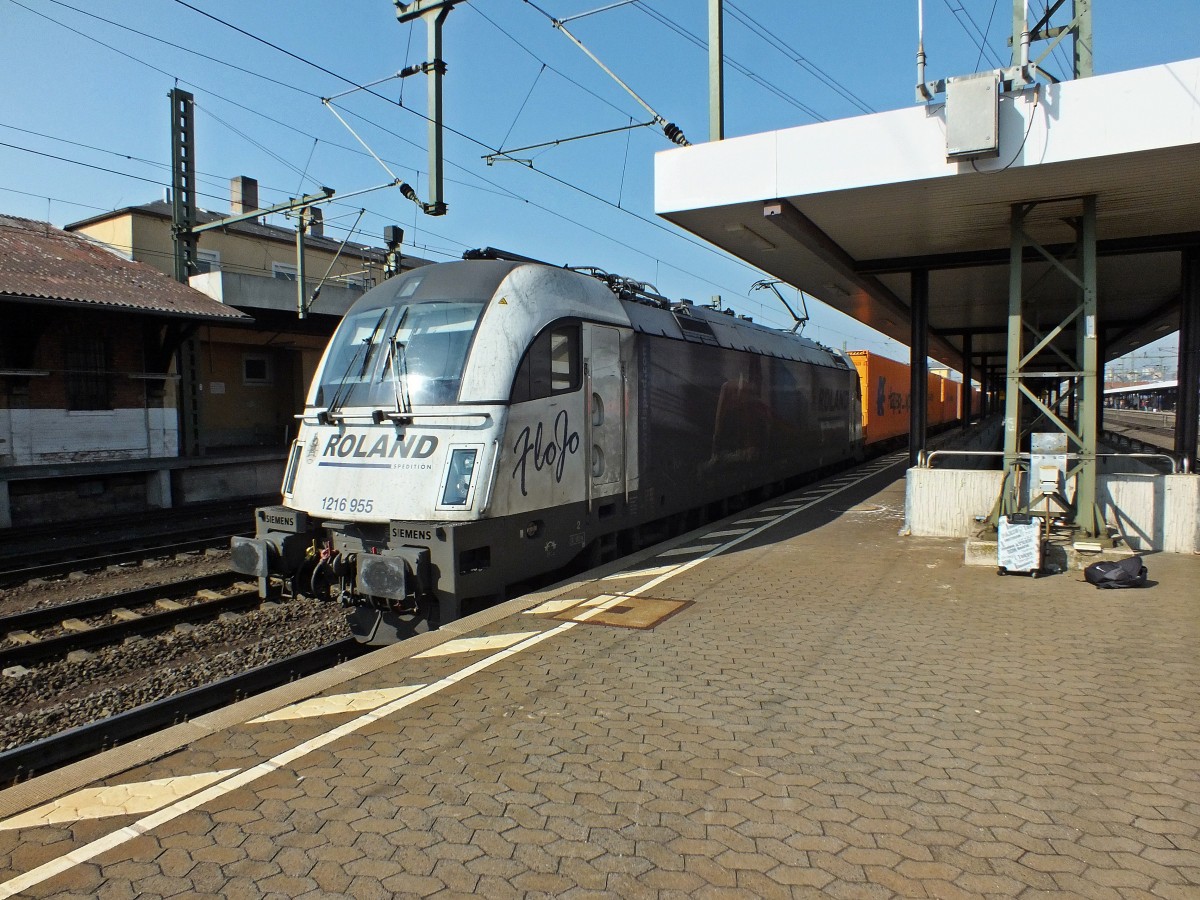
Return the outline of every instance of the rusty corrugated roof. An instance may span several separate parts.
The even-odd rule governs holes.
[[[0,299],[43,301],[52,304],[82,304],[118,308],[133,312],[214,320],[250,320],[248,316],[164,275],[150,266],[122,258],[82,235],[67,232],[42,222],[0,214]]]

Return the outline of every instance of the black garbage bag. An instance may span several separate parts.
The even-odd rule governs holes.
[[[1104,589],[1139,587],[1145,587],[1148,570],[1143,564],[1141,557],[1135,555],[1119,561],[1100,561],[1087,566],[1084,571],[1084,576],[1087,582]]]

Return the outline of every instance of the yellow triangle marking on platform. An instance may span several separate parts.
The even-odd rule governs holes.
[[[560,612],[584,601],[580,598],[573,599],[558,599],[546,601],[538,606],[524,611],[524,614],[535,615],[542,615]]]
[[[425,686],[418,684],[385,689],[371,690],[314,698],[295,704],[250,720],[251,723],[258,723],[288,720],[370,710],[405,696]]]
[[[624,571],[604,576],[600,580],[615,580],[632,578],[651,577],[659,575],[677,568],[679,564],[669,564],[660,566]]]
[[[679,547],[659,553],[658,556],[663,557],[701,553],[717,548],[720,544],[702,544],[683,547]]]
[[[743,535],[749,533],[752,529],[750,527],[724,530],[707,533],[704,537],[707,539],[723,537],[731,537]]]
[[[538,632],[526,632],[511,634],[501,634],[472,638],[465,638],[452,640],[423,652],[415,654],[413,658],[425,658],[506,648],[538,634]]]
[[[237,772],[237,768],[220,771],[160,779],[144,782],[85,789],[0,822],[0,830],[11,830],[52,825],[113,816],[142,814],[160,809],[173,803]]]

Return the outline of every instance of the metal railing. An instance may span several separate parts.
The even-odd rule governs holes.
[[[1117,458],[1122,459],[1155,459],[1169,463],[1172,474],[1190,474],[1190,460],[1185,456],[1181,458],[1166,452],[1156,453],[1095,453],[1095,459]],[[969,450],[940,450],[928,451],[922,450],[919,455],[917,464],[919,468],[933,468],[933,462],[936,458],[951,456],[1001,458],[1005,456],[1004,451]],[[1019,453],[1016,458],[1021,462],[1028,463],[1032,456],[1028,453]],[[1068,459],[1077,460],[1081,457],[1077,454],[1067,454]]]

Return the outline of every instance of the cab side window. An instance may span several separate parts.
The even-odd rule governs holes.
[[[511,396],[512,403],[544,398],[558,394],[571,392],[579,388],[582,376],[580,327],[578,323],[559,323],[548,327],[535,338],[526,353],[517,371]]]

